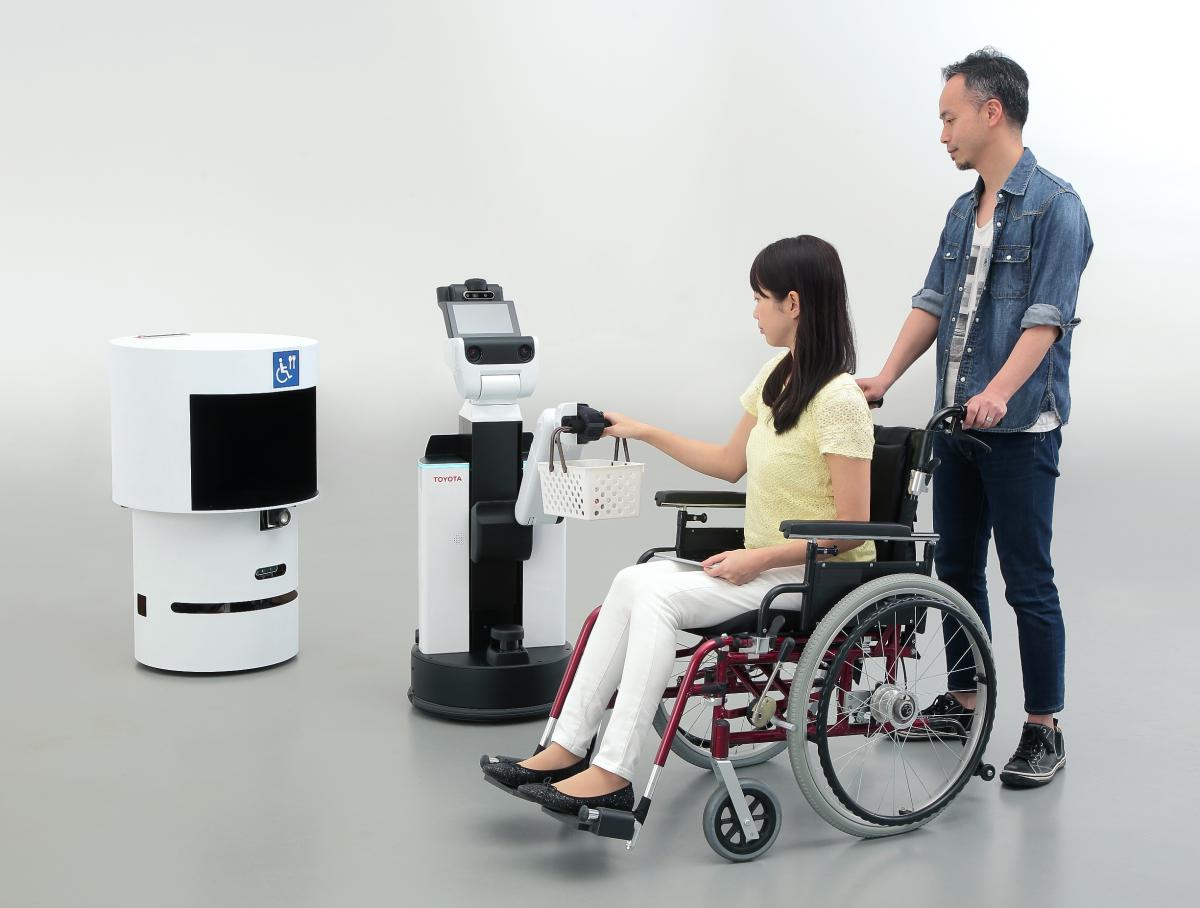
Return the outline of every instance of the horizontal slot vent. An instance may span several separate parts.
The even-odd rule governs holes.
[[[181,614],[223,614],[256,611],[276,607],[292,602],[298,598],[298,592],[294,590],[285,594],[267,598],[237,602],[203,603],[190,603],[174,602],[171,606],[172,611]]]

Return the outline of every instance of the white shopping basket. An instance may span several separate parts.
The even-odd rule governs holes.
[[[594,459],[566,460],[559,435],[562,430],[557,428],[552,441],[550,462],[538,462],[543,508],[548,515],[585,520],[635,517],[639,515],[641,484],[644,464],[629,462],[628,440],[617,439],[612,460]],[[624,463],[616,459],[624,442]],[[557,464],[554,455],[557,446]]]

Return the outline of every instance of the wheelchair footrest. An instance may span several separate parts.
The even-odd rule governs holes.
[[[600,836],[628,841],[634,837],[636,822],[633,812],[615,809],[582,807],[577,814],[566,813],[543,807],[543,812],[552,816],[565,824],[573,826],[580,830]]]
[[[624,840],[628,841],[634,837],[636,818],[632,811],[604,808],[585,808],[579,809],[578,820],[580,828],[599,836]]]

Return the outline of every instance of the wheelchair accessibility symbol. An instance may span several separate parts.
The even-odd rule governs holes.
[[[273,387],[278,388],[298,386],[299,378],[299,355],[298,350],[273,352]]]

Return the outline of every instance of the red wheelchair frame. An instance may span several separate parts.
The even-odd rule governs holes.
[[[807,739],[906,734],[927,728],[912,697],[896,705],[905,712],[889,713],[895,721],[879,720],[873,706],[866,714],[866,721],[853,721],[865,711],[850,709],[849,696],[864,660],[882,660],[884,686],[900,688],[901,660],[921,658],[913,644],[917,619],[913,617],[905,639],[900,619],[873,635],[864,631],[867,625],[853,626],[854,642],[843,624],[838,632],[829,633],[818,661],[830,664],[841,660],[835,680],[837,721],[826,724],[828,679],[810,683],[804,717],[787,716],[794,682],[779,675],[782,664],[799,662],[816,633],[816,618],[823,616],[846,591],[864,586],[863,578],[931,577],[934,534],[912,533],[918,479],[927,480],[937,462],[932,457],[932,436],[936,426],[953,435],[961,434],[962,409],[955,407],[936,413],[910,459],[916,472],[901,494],[900,523],[852,523],[787,521],[780,527],[786,538],[808,538],[805,582],[775,586],[761,603],[753,631],[705,629],[698,643],[676,651],[676,660],[689,659],[684,673],[664,690],[662,699],[675,701],[661,734],[646,790],[632,811],[584,807],[575,816],[543,808],[547,814],[600,836],[622,839],[632,848],[649,811],[660,772],[665,765],[689,702],[693,697],[712,698],[711,736],[702,743],[727,794],[730,811],[750,842],[758,838],[729,751],[742,745],[780,743],[801,732]],[[817,539],[873,539],[903,546],[907,554],[867,566],[818,562],[818,555],[833,553],[820,548]],[[552,707],[537,750],[548,746],[602,605],[587,615]],[[805,602],[796,632],[781,633],[786,621],[778,612],[768,628],[771,603],[783,593],[804,593]],[[981,741],[972,751],[971,759],[982,756],[995,705],[990,696]],[[679,551],[691,517],[681,510],[676,548],[650,550],[641,561],[660,551]],[[754,714],[774,691],[783,695],[778,716],[773,702],[766,714]],[[990,781],[994,768],[979,760],[972,773]],[[731,694],[749,695],[748,705],[731,708],[726,703]],[[963,773],[947,787],[951,799],[967,780]],[[748,719],[751,730],[730,731],[730,720]],[[753,845],[740,857],[723,852],[709,837],[714,849],[733,860],[750,860]],[[769,799],[778,803],[762,783],[753,783]],[[924,556],[916,561],[916,544],[924,544]],[[705,660],[715,652],[716,662],[703,668]],[[761,681],[754,677],[755,669],[768,673]],[[994,675],[989,656],[987,674]]]

